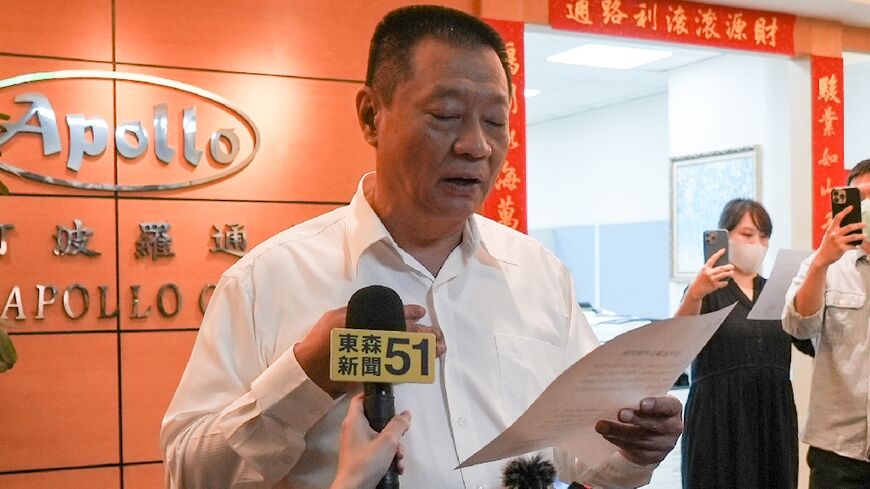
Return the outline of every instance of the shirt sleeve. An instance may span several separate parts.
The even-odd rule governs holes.
[[[785,298],[785,304],[782,315],[782,325],[784,330],[792,336],[799,339],[808,339],[816,337],[821,331],[823,322],[824,304],[814,313],[808,316],[803,316],[797,312],[794,303],[795,296],[798,290],[805,280],[809,267],[814,255],[812,255],[803,261],[797,274],[793,279]]]
[[[559,478],[568,482],[581,482],[594,488],[619,489],[635,488],[646,485],[650,482],[653,471],[658,465],[642,466],[629,461],[619,453],[615,452],[602,464],[592,469],[585,467],[578,462],[576,458],[561,450],[554,448],[554,460],[559,472]]]
[[[161,441],[167,472],[167,487],[188,489],[226,487],[269,488],[286,475],[298,460],[305,447],[304,435],[334,404],[333,399],[306,376],[290,348],[271,365],[267,365],[258,343],[254,318],[253,294],[240,278],[224,276],[217,286],[203,321],[188,364],[162,423]]]
[[[620,454],[614,445],[613,454],[602,464],[591,468],[579,463],[575,456],[558,448],[554,448],[554,461],[560,479],[570,483],[574,481],[590,484],[594,487],[617,489],[624,488],[635,488],[649,483],[653,471],[657,465],[643,466],[632,463]],[[573,280],[566,271],[566,319],[568,330],[564,369],[598,346],[599,342],[594,332],[580,309],[575,296]]]

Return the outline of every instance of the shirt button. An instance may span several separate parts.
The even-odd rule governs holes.
[[[464,428],[466,425],[467,424],[465,418],[458,418],[457,421],[457,423],[459,426]],[[484,489],[481,487],[477,488],[480,489]]]

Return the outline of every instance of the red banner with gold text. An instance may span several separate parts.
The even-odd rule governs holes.
[[[831,211],[830,194],[833,187],[845,185],[846,173],[844,169],[843,153],[844,149],[843,120],[844,115],[843,96],[843,60],[839,58],[812,56],[810,61],[812,90],[812,141],[813,169],[812,173],[813,199],[813,248],[817,247],[832,217]]]
[[[526,179],[526,127],[524,89],[524,23],[507,21],[487,20],[501,35],[505,40],[510,61],[513,86],[511,108],[509,121],[510,131],[510,145],[506,160],[491,192],[482,207],[481,213],[485,216],[527,234]]]
[[[555,28],[581,32],[690,44],[790,55],[794,55],[794,28],[796,16],[788,14],[683,1],[593,0],[549,0],[549,15],[550,25]]]

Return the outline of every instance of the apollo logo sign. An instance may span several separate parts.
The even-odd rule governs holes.
[[[172,80],[141,74],[85,70],[68,70],[24,75],[0,81],[0,105],[6,89],[17,90],[13,100],[19,111],[3,124],[6,132],[0,132],[0,170],[28,179],[50,184],[93,190],[122,191],[144,191],[169,190],[203,185],[237,173],[249,165],[257,153],[260,142],[259,130],[249,117],[228,100],[200,88]],[[106,120],[114,120],[111,114],[57,113],[50,97],[44,94],[46,87],[65,83],[98,80],[114,81],[119,100],[122,86],[128,83],[151,88],[144,94],[173,99],[172,110],[165,100],[148,100],[148,113],[136,112],[137,119],[129,119],[119,111],[119,123],[112,129]],[[113,145],[119,166],[117,182],[86,181],[78,177],[84,166],[105,163],[94,159],[105,153]],[[23,140],[37,138],[41,144],[42,156],[13,151]],[[220,121],[220,126],[204,128],[198,122],[198,109],[208,111],[210,121]],[[75,104],[78,111],[88,106],[86,100]],[[151,164],[138,175],[136,167]],[[8,104],[0,106],[9,114]],[[133,105],[142,107],[141,100]]]

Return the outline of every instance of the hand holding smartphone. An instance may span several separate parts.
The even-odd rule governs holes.
[[[729,264],[728,249],[728,231],[723,229],[717,229],[713,230],[708,230],[704,231],[703,236],[704,261],[705,263],[718,251],[723,249],[726,251],[717,260],[713,265],[714,268]]]
[[[831,200],[832,216],[836,215],[845,209],[846,207],[851,206],[850,210],[843,218],[840,225],[842,227],[863,221],[862,220],[860,192],[858,188],[854,187],[838,187],[831,190]],[[850,244],[857,246],[863,242],[863,234],[861,230],[855,230],[847,234],[857,234],[859,239],[850,241]]]

